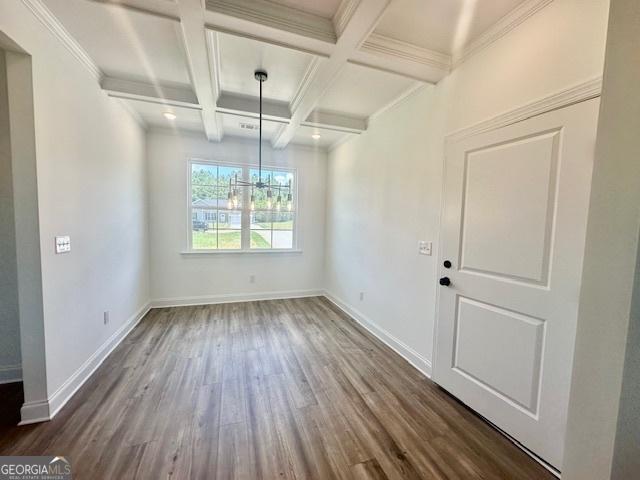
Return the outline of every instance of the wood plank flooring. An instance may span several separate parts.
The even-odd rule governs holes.
[[[71,459],[75,479],[391,479],[552,479],[551,475],[476,415],[453,399],[325,299],[313,298],[160,309],[152,310],[66,406],[50,423],[13,428],[0,438],[0,455],[62,455]]]

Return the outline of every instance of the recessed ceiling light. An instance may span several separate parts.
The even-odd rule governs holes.
[[[321,135],[317,133],[313,134],[312,133],[312,138],[315,140],[319,140],[321,137]]]
[[[170,120],[174,120],[177,118],[175,114],[170,112],[164,112],[163,114],[166,119]]]

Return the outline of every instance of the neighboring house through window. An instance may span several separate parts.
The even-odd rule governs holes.
[[[262,171],[262,181],[286,185],[290,180],[292,185],[293,201],[291,210],[287,209],[287,204],[283,201],[279,210],[276,206],[275,201],[277,193],[273,191],[274,201],[269,209],[266,189],[254,189],[254,210],[250,208],[251,189],[246,187],[238,189],[239,201],[237,207],[230,209],[228,204],[229,182],[237,175],[239,179],[254,182],[258,181],[258,169],[253,166],[244,166],[195,160],[189,162],[190,224],[189,246],[191,250],[290,250],[295,248],[295,227],[297,211],[297,199],[296,190],[297,180],[295,171],[281,168],[265,167]]]

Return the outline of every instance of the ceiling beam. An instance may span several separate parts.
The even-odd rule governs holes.
[[[343,132],[360,134],[367,129],[367,120],[364,118],[348,116],[341,113],[324,111],[318,110],[314,110],[305,121],[301,122],[301,126],[307,126]]]
[[[452,60],[451,56],[434,51],[378,34],[373,32],[351,57],[350,62],[356,64],[385,71],[429,83],[436,83],[450,72]]]
[[[294,136],[297,129],[309,116],[315,108],[321,98],[347,63],[349,59],[365,40],[375,27],[389,4],[389,0],[360,0],[344,26],[342,32],[330,57],[318,67],[306,90],[299,100],[296,107],[292,112],[291,122],[287,127],[280,129],[272,139],[273,148],[285,148]]]
[[[142,101],[153,103],[200,110],[202,108],[198,102],[196,95],[191,89],[178,87],[170,87],[104,76],[101,82],[102,89],[111,97]]]
[[[202,116],[206,135],[209,140],[219,142],[223,136],[220,120],[216,111],[216,104],[218,92],[217,81],[212,76],[211,58],[207,43],[201,0],[177,0],[179,13],[181,22],[180,26],[188,65],[195,92],[202,109]]]
[[[224,92],[219,98],[217,104],[217,111],[219,112],[244,116],[252,118],[259,118],[259,97],[255,97],[233,94]],[[267,120],[288,123],[291,116],[288,104],[285,102],[263,99],[263,118]]]
[[[205,9],[205,18],[206,28],[220,32],[245,37],[274,45],[320,56],[327,57],[332,53],[336,42],[336,35],[330,20],[271,2],[262,0],[206,0]]]

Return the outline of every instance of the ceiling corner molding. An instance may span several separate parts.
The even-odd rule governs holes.
[[[313,57],[310,62],[296,91],[290,104],[290,111],[296,111],[302,98],[303,98],[312,81],[315,76],[321,62],[320,57]]]
[[[145,132],[149,132],[149,126],[139,113],[127,102],[123,99],[119,97],[119,103],[123,108],[134,120]]]
[[[380,34],[372,33],[366,41],[361,46],[359,50],[381,56],[389,56],[408,61],[419,63],[443,70],[449,71],[451,67],[451,56],[427,49]]]
[[[33,14],[67,49],[85,68],[98,82],[102,79],[103,73],[86,51],[83,48],[72,36],[50,10],[43,4],[41,0],[22,0],[23,3]]]
[[[405,100],[429,84],[426,84],[422,82],[417,81],[397,97],[370,115],[367,120],[367,127],[374,121],[378,118],[385,112],[391,109]]]
[[[333,44],[335,44],[337,40],[332,21],[320,16],[265,0],[206,0],[206,10],[237,18],[255,23]]]
[[[527,0],[519,5],[514,9],[499,20],[485,31],[478,37],[467,45],[459,52],[453,54],[452,68],[455,68],[461,64],[473,55],[484,49],[510,32],[536,13],[554,1],[552,0]]]
[[[356,10],[357,7],[361,0],[342,0],[340,4],[338,9],[334,15],[332,21],[335,31],[336,36],[339,37],[342,33]]]
[[[346,143],[350,140],[354,138],[358,138],[354,135],[346,134],[345,135],[337,140],[332,144],[327,147],[327,153],[331,153],[341,145]]]
[[[529,103],[520,107],[451,133],[446,136],[446,142],[458,141],[485,132],[510,125],[546,113],[601,96],[603,79],[599,76]]]

